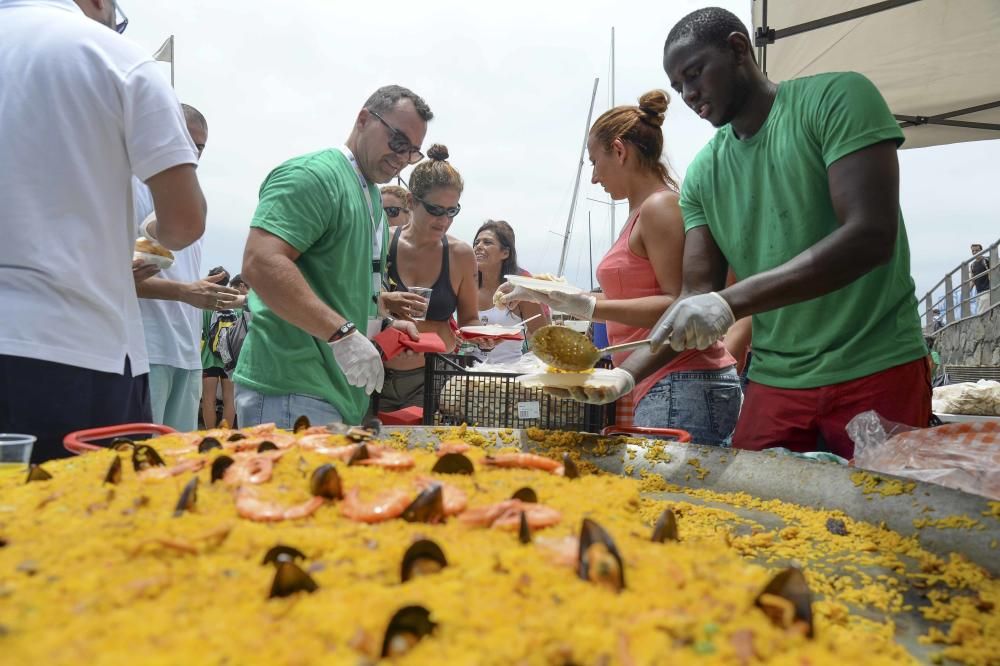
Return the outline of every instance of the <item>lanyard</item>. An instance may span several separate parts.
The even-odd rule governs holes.
[[[348,147],[342,145],[339,149],[351,164],[357,177],[359,185],[367,205],[372,231],[372,300],[377,304],[378,296],[382,289],[382,237],[384,218],[383,210],[379,210],[378,220],[376,224],[375,210],[367,181],[363,174],[353,153]]]

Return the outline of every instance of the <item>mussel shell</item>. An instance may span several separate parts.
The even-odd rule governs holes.
[[[210,450],[218,448],[221,450],[222,446],[218,439],[214,437],[204,437],[198,445],[198,453],[205,453]]]
[[[426,574],[414,570],[415,565],[419,562],[428,560],[438,565],[441,569],[448,565],[445,555],[440,547],[433,541],[426,539],[422,539],[413,543],[404,554],[401,565],[401,581],[405,582],[413,577]]]
[[[121,482],[122,478],[122,467],[121,458],[116,455],[105,476],[103,481],[104,483],[117,484]]]
[[[29,472],[26,479],[26,483],[37,481],[43,481],[52,479],[54,477],[39,465],[35,464],[30,465]]]
[[[186,511],[191,511],[196,504],[197,498],[198,477],[196,475],[186,484],[181,493],[178,501],[175,507],[173,515],[175,518],[181,516]]]
[[[430,618],[430,612],[422,606],[414,605],[405,607],[396,612],[391,619],[386,630],[381,652],[381,657],[398,656],[404,654],[415,644],[425,636],[432,634],[437,626]]]
[[[263,565],[271,563],[277,565],[285,561],[291,561],[301,559],[305,559],[305,554],[294,547],[278,544],[267,551],[261,563]]]
[[[311,423],[308,417],[304,415],[300,415],[295,421],[293,425],[293,432],[296,433],[311,427]]]
[[[666,541],[679,541],[676,517],[674,513],[670,508],[666,508],[661,514],[656,523],[652,534],[651,541],[658,543],[662,543]]]
[[[226,455],[221,455],[212,462],[210,477],[212,484],[221,479],[222,479],[227,469],[235,462],[234,459]]]
[[[257,448],[257,452],[263,452],[271,450],[278,450],[278,446],[274,443],[270,441],[264,441],[259,444]]]
[[[327,463],[316,468],[313,472],[310,479],[310,490],[313,495],[326,498],[331,500],[343,498],[343,489],[340,477],[336,469],[333,464]]]
[[[591,562],[592,552],[591,547],[600,544],[617,563],[617,571],[612,572],[613,579],[608,581],[617,592],[625,588],[624,564],[620,554],[613,540],[606,530],[597,523],[586,517],[582,524],[579,542],[578,565],[577,574],[583,580],[591,580],[591,566],[596,563]]]
[[[381,431],[383,425],[381,421],[377,418],[372,418],[365,421],[362,425],[363,428],[368,431],[377,436]]]
[[[794,610],[794,620],[799,620],[805,623],[807,627],[807,636],[812,638],[814,634],[814,629],[812,609],[812,595],[804,575],[801,570],[795,567],[790,567],[775,575],[773,579],[767,584],[755,600],[755,605],[762,609],[772,622],[778,624],[778,621],[761,602],[761,595],[768,594],[780,597],[792,603]]]
[[[354,426],[348,428],[345,434],[350,439],[356,442],[360,442],[374,439],[375,433],[360,427]]]
[[[447,453],[439,458],[433,467],[431,472],[446,474],[463,474],[470,475],[474,473],[474,466],[471,460],[462,454],[458,453]]]
[[[268,598],[286,597],[302,591],[311,593],[318,589],[318,585],[308,574],[292,561],[281,561],[276,564],[276,570]]]
[[[227,439],[227,442],[233,442],[238,441],[243,439],[247,439],[247,437],[244,433],[236,432],[230,435]]]
[[[352,454],[347,463],[350,466],[361,460],[369,459],[371,456],[368,448],[366,444],[360,444]]]
[[[840,536],[845,536],[849,534],[845,521],[841,519],[831,517],[826,520],[825,527],[829,533]]]
[[[523,544],[528,544],[532,542],[531,530],[527,520],[526,513],[522,510],[520,513],[519,536],[519,542]]]
[[[571,458],[567,452],[562,455],[564,471],[564,478],[573,479],[579,478],[580,474],[578,466]]]
[[[128,438],[116,438],[112,440],[109,448],[119,451],[128,451],[133,449],[135,445],[134,441]]]
[[[165,466],[165,462],[153,447],[145,444],[135,444],[132,455],[132,463],[136,472],[158,466]]]
[[[522,487],[513,493],[510,499],[516,499],[526,503],[537,503],[538,501],[537,493],[531,487]]]
[[[410,505],[402,512],[401,517],[408,522],[439,523],[445,521],[445,514],[443,504],[443,491],[440,485],[435,484],[420,492]]]

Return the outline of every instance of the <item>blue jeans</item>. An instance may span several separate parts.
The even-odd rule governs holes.
[[[267,395],[237,383],[235,399],[238,424],[242,427],[274,422],[277,427],[291,430],[297,417],[306,416],[313,425],[323,425],[333,422],[342,422],[342,417],[338,410],[332,405],[320,398],[301,394]]]
[[[733,365],[721,370],[711,371],[677,372],[669,374],[656,383],[635,407],[633,424],[642,427],[675,428],[682,429],[690,433],[694,443],[729,447],[743,400],[740,379]]]

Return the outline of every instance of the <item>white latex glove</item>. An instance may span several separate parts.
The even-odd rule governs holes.
[[[575,387],[567,388],[545,387],[545,392],[556,397],[570,398],[580,402],[595,404],[604,404],[612,402],[630,393],[635,387],[635,380],[631,373],[621,368],[615,368],[603,375],[602,380],[606,378],[609,382],[602,381],[602,385],[598,387]]]
[[[651,349],[655,352],[668,343],[673,350],[680,352],[686,349],[695,349],[704,350],[723,337],[731,326],[735,323],[735,317],[727,301],[717,291],[686,298],[676,303],[667,317],[653,329]]]
[[[498,289],[499,298],[495,297],[495,301],[500,305],[509,309],[515,308],[520,302],[525,301],[546,305],[552,309],[583,319],[590,320],[593,315],[597,300],[595,296],[587,293],[569,294],[558,292],[547,294],[519,286],[513,287],[507,283]]]
[[[328,344],[333,354],[335,360],[343,372],[347,380],[351,385],[364,388],[369,395],[374,391],[381,391],[384,380],[384,369],[380,354],[375,346],[362,334],[356,331]]]

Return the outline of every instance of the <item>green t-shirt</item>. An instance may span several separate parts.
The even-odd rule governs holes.
[[[295,264],[316,296],[355,325],[364,335],[369,315],[376,311],[372,298],[372,226],[368,207],[355,171],[346,157],[338,149],[329,149],[291,159],[270,173],[261,187],[259,203],[250,225],[276,235],[301,253]],[[281,319],[251,290],[247,302],[254,315],[238,361],[233,380],[268,395],[301,394],[321,398],[338,409],[346,423],[360,423],[370,401],[362,388],[350,386],[336,362],[327,343]],[[377,223],[382,217],[381,197],[377,185],[368,185]],[[387,247],[387,225],[382,224],[382,265]]]
[[[203,369],[220,368],[225,368],[221,358],[213,353],[210,346],[209,335],[211,319],[214,312],[211,310],[203,310],[203,322],[201,346],[201,356]]]
[[[831,164],[850,153],[887,139],[902,143],[902,133],[880,93],[868,79],[857,73],[830,73],[781,82],[771,110],[763,126],[753,137],[739,141],[729,125],[720,129],[687,170],[680,200],[686,231],[706,224],[739,280],[782,265],[836,230],[838,225],[829,190],[827,170]],[[897,240],[892,259],[841,289],[821,297],[753,316],[752,346],[754,357],[748,377],[755,382],[782,388],[812,388],[851,380],[920,358],[927,353],[918,319],[906,229],[900,212]]]

